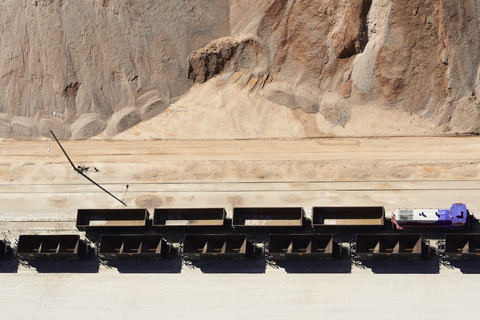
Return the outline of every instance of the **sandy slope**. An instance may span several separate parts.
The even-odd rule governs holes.
[[[115,136],[114,139],[125,140],[174,139],[219,139],[278,138],[340,136],[386,136],[436,134],[442,134],[444,128],[435,126],[434,123],[412,114],[407,114],[394,109],[384,109],[377,105],[354,105],[349,110],[351,117],[345,124],[332,123],[332,119],[344,116],[335,106],[335,101],[326,102],[329,108],[322,113],[307,113],[301,109],[290,109],[265,98],[265,91],[259,86],[263,79],[251,79],[247,73],[238,72],[220,75],[202,84],[195,85],[178,101],[172,105],[163,113],[150,120],[141,123]],[[106,133],[101,137],[108,138]]]

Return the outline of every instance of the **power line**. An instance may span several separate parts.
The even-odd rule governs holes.
[[[75,171],[82,176],[108,194],[119,202],[126,207],[128,205],[119,199],[107,190],[101,186],[89,177],[83,173],[84,169],[80,166],[77,168],[64,149],[55,135],[51,129],[50,132],[59,146],[71,165],[74,170]]]

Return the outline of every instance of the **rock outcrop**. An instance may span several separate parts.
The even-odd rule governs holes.
[[[238,35],[221,38],[214,41],[205,47],[192,53],[188,59],[188,77],[195,82],[203,82],[222,72],[237,71],[241,69],[250,70],[252,74],[263,74],[268,66],[268,59],[260,43],[258,38],[247,34],[236,34]]]

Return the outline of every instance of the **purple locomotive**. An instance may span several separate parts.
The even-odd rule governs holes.
[[[399,229],[433,228],[434,229],[465,229],[469,227],[470,223],[470,215],[465,204],[461,203],[454,203],[450,209],[397,209],[392,215],[391,219],[392,225]]]

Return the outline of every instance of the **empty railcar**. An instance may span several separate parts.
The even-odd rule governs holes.
[[[268,256],[278,260],[287,259],[316,258],[326,259],[333,258],[334,252],[334,242],[332,234],[270,234],[269,237],[267,249]]]
[[[253,257],[255,253],[254,246],[247,238],[246,234],[185,234],[184,239],[182,255],[188,259],[194,260],[214,258],[215,259],[244,259]]]
[[[480,259],[480,233],[470,233],[466,234],[445,234],[445,256],[449,259],[455,260],[460,259]]]
[[[339,207],[313,207],[312,214],[312,226],[317,227],[378,227],[384,226],[384,219],[385,211],[384,207],[379,206],[349,207]]]
[[[147,209],[79,209],[77,213],[76,227],[80,230],[110,229],[131,228],[145,228],[149,219],[149,213]]]
[[[134,235],[128,234],[122,234],[120,235],[101,235],[100,246],[98,253],[99,257],[112,260],[119,259],[133,259],[137,258],[148,259],[161,259],[170,257],[172,255],[173,251],[170,245],[163,239],[161,235],[150,235],[138,234]]]
[[[304,209],[300,207],[237,207],[233,209],[232,227],[300,227],[303,225]]]
[[[356,237],[356,253],[360,258],[365,259],[397,258],[402,259],[412,259],[421,258],[423,250],[422,234],[358,234]]]
[[[10,243],[8,241],[4,240],[0,240],[0,259],[3,259],[8,258],[12,255],[13,251],[14,250],[10,247]]]
[[[225,220],[226,212],[224,208],[163,208],[159,209],[155,209],[153,219],[153,227],[161,227],[165,228],[174,227],[214,227],[223,226]]]
[[[20,235],[17,246],[17,255],[22,258],[27,259],[77,259],[87,257],[89,253],[89,249],[86,243],[82,240],[81,240],[79,235]]]

